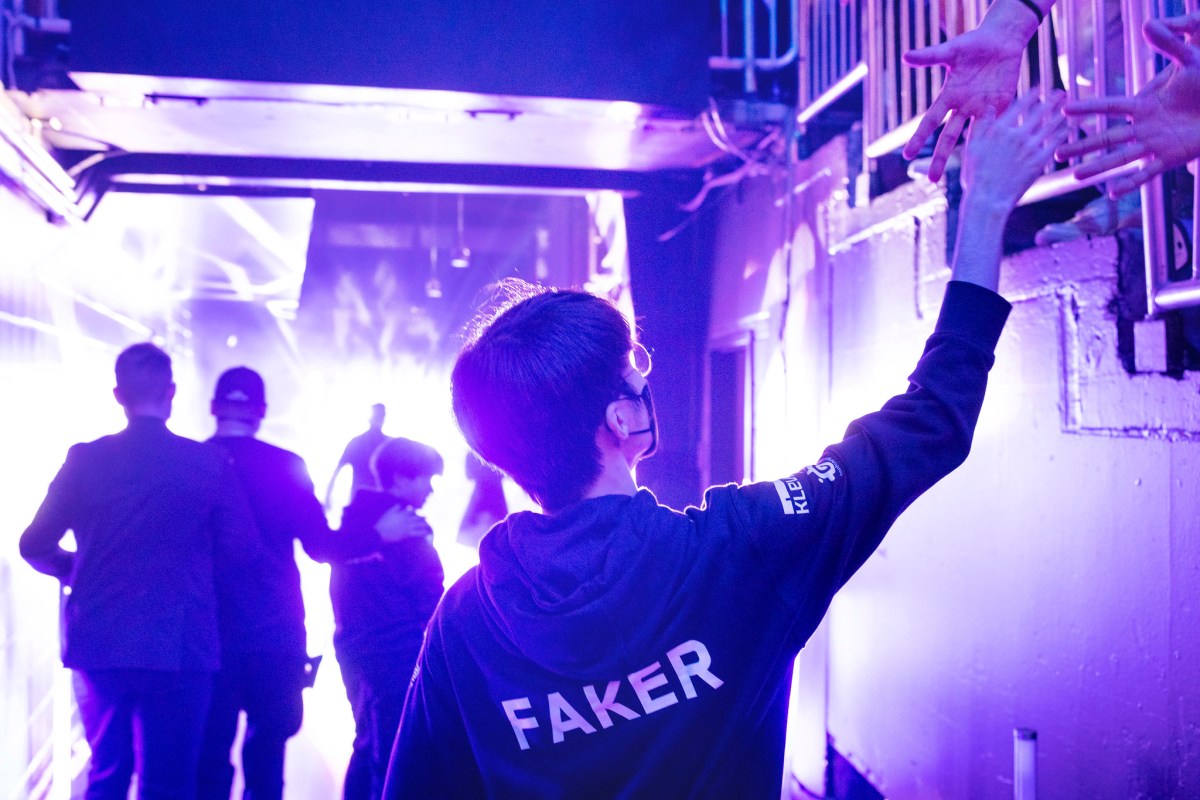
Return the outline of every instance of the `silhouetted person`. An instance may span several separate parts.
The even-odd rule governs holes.
[[[217,429],[211,441],[227,452],[250,505],[262,539],[264,554],[247,575],[242,567],[227,571],[228,597],[222,618],[223,664],[215,680],[202,751],[199,778],[200,800],[229,800],[235,770],[230,759],[240,712],[246,713],[246,730],[241,755],[246,800],[280,799],[283,792],[286,741],[300,729],[303,712],[302,690],[315,679],[314,664],[307,658],[301,578],[295,559],[294,541],[298,540],[311,558],[322,561],[361,557],[379,551],[382,539],[370,524],[342,534],[331,533],[302,457],[256,438],[267,409],[264,383],[260,375],[248,367],[236,367],[223,372],[216,384],[210,407]]]
[[[457,538],[459,543],[477,548],[480,540],[493,525],[503,519],[507,514],[507,503],[504,493],[502,476],[479,459],[475,454],[468,452],[466,457],[465,468],[467,478],[474,482],[474,488],[467,504]]]
[[[255,523],[221,449],[177,436],[167,429],[175,388],[169,355],[150,343],[129,346],[117,357],[114,395],[129,419],[123,432],[72,447],[34,519],[19,541],[22,555],[39,571],[55,576],[70,588],[63,616],[63,664],[72,669],[81,718],[92,754],[86,796],[90,800],[125,800],[136,767],[140,798],[193,798],[201,735],[220,654],[214,558],[243,562],[257,557]],[[78,552],[65,551],[58,544],[68,530],[73,531]]]
[[[345,799],[380,798],[387,764],[400,719],[404,699],[430,617],[443,591],[443,569],[432,543],[432,529],[418,513],[432,491],[432,477],[443,472],[442,458],[432,447],[400,437],[386,442],[376,452],[372,463],[381,490],[360,490],[343,512],[342,531],[351,534],[373,525],[384,513],[398,515],[409,538],[385,545],[378,556],[332,566],[330,587],[336,627],[333,641],[355,719],[356,736],[345,782]]]
[[[349,441],[331,477],[325,493],[325,506],[330,507],[334,485],[340,471],[348,465],[351,469],[352,484],[350,496],[351,500],[359,490],[378,488],[371,467],[371,459],[377,448],[390,438],[381,431],[386,417],[386,407],[380,403],[372,405],[368,430]]]
[[[384,789],[386,798],[780,797],[791,666],[837,592],[874,551],[894,521],[914,499],[966,459],[1009,304],[996,293],[1005,220],[1066,135],[1063,117],[1031,96],[974,123],[964,159],[959,244],[941,312],[906,390],[857,422],[813,464],[779,480],[711,488],[702,507],[680,512],[662,506],[635,482],[635,465],[657,447],[658,432],[643,354],[621,312],[608,301],[583,292],[527,289],[498,310],[486,310],[451,372],[454,414],[472,450],[515,479],[545,510],[512,514],[480,542],[480,562],[447,592],[431,621],[407,698]]]

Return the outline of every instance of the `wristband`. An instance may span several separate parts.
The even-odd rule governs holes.
[[[1032,0],[1018,0],[1024,5],[1037,17],[1039,26],[1043,21],[1046,13]]]

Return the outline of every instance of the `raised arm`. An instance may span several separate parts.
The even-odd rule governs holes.
[[[997,116],[992,110],[972,123],[961,172],[966,192],[960,211],[958,244],[942,308],[905,391],[889,399],[880,409],[851,422],[843,440],[826,448],[820,462],[780,481],[711,490],[706,507],[720,515],[727,496],[738,512],[730,515],[755,543],[781,597],[793,602],[797,618],[794,643],[801,645],[822,618],[833,595],[867,559],[908,505],[967,459],[982,408],[995,350],[1011,306],[996,293],[1001,262],[1003,230],[1010,212],[1047,163],[1067,130],[1056,99],[1043,104],[1031,93]]]
[[[988,107],[1002,113],[1015,97],[1022,55],[1042,19],[1052,6],[1054,0],[995,0],[978,27],[940,44],[903,53],[903,61],[911,67],[946,67],[947,73],[941,89],[903,150],[903,157],[913,159],[940,124],[946,123],[935,147],[928,175],[930,180],[937,181],[942,176],[948,158],[969,120],[981,117]]]
[[[1133,97],[1103,97],[1068,103],[1063,112],[1070,116],[1112,115],[1126,117],[1128,124],[1112,127],[1102,134],[1061,147],[1055,155],[1062,161],[1091,152],[1112,149],[1107,154],[1084,164],[1074,172],[1078,178],[1085,179],[1136,161],[1142,161],[1137,169],[1108,183],[1108,193],[1114,197],[1130,192],[1157,175],[1200,157],[1200,11],[1183,16],[1146,22],[1142,34],[1152,47],[1173,62]]]

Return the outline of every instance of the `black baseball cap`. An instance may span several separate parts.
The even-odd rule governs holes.
[[[224,371],[218,379],[212,400],[213,414],[218,413],[218,409],[225,412],[238,411],[260,417],[264,416],[266,408],[265,387],[262,377],[253,369],[243,366],[239,366]]]

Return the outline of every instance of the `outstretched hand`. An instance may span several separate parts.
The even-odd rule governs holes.
[[[972,122],[964,152],[960,180],[972,200],[1005,211],[1010,211],[1044,170],[1056,148],[1065,140],[1068,127],[1065,118],[1059,113],[1066,95],[1058,92],[1042,103],[1036,90],[1029,92],[998,115],[990,108]]]
[[[426,520],[410,508],[402,508],[394,506],[386,511],[375,524],[375,528],[382,541],[387,544],[392,544],[412,538],[422,538],[432,535],[432,529]]]
[[[930,181],[940,180],[948,159],[969,119],[982,117],[988,108],[1000,113],[1007,109],[1015,96],[1024,44],[1009,33],[986,26],[981,26],[941,44],[905,52],[902,57],[905,63],[913,67],[944,66],[948,72],[940,92],[924,115],[902,153],[907,160],[914,158],[939,125],[946,120],[934,150],[928,174]]]
[[[993,291],[998,290],[1004,230],[1011,211],[1048,164],[1055,149],[1065,138],[1068,125],[1060,110],[1063,97],[1059,92],[1046,102],[1040,101],[1036,91],[1030,91],[999,115],[991,108],[972,121],[964,152],[960,178],[964,187],[959,217],[959,232],[952,270],[952,279],[973,283]]]
[[[1139,160],[1143,161],[1135,170],[1109,182],[1108,193],[1114,197],[1130,192],[1157,175],[1200,157],[1200,11],[1179,17],[1148,21],[1143,28],[1143,35],[1149,44],[1173,62],[1133,97],[1112,97],[1096,98],[1068,103],[1063,112],[1069,116],[1120,115],[1128,118],[1129,124],[1112,127],[1099,135],[1058,148],[1055,156],[1061,161],[1100,150],[1113,150],[1080,166],[1075,173],[1077,178],[1086,179]]]

